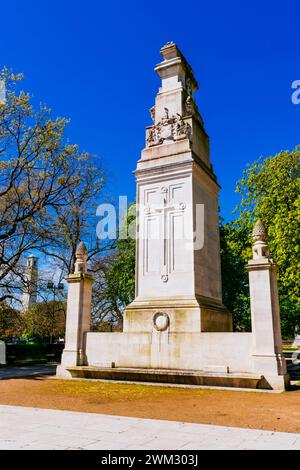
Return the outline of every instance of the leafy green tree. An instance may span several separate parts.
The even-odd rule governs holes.
[[[135,249],[136,245],[135,240],[135,205],[133,204],[129,207],[127,216],[121,231],[125,237],[116,239],[115,250],[111,254],[94,262],[93,267],[96,272],[96,280],[94,285],[93,304],[93,315],[95,328],[98,329],[108,322],[115,325],[120,329],[123,322],[123,314],[126,306],[134,299],[135,291]]]
[[[298,146],[292,151],[284,151],[264,159],[259,159],[245,171],[243,177],[237,184],[237,191],[242,197],[236,224],[243,233],[248,233],[250,245],[250,238],[254,222],[257,218],[261,219],[267,228],[269,236],[269,244],[272,256],[279,267],[279,276],[278,280],[283,336],[292,337],[296,328],[300,328],[300,150]]]
[[[220,229],[221,266],[222,268],[222,281],[223,303],[233,315],[233,325],[235,331],[251,331],[251,326],[249,293],[248,274],[244,266],[251,257],[251,250],[249,242],[249,235],[248,230],[238,227],[233,223],[221,224]]]
[[[81,240],[85,240],[89,248],[89,261],[103,251],[109,251],[114,242],[101,243],[97,242],[95,229],[96,221],[96,209],[99,202],[100,195],[105,183],[103,173],[96,158],[94,158],[88,154],[83,154],[78,161],[74,170],[77,176],[77,182],[75,186],[67,189],[63,197],[64,205],[55,207],[48,217],[48,223],[43,235],[44,243],[40,250],[43,252],[64,275],[74,272],[75,258],[76,249]]]
[[[60,267],[67,272],[73,270],[75,251],[79,240],[84,238],[91,228],[91,215],[94,210],[95,201],[104,183],[103,173],[99,167],[98,162],[85,152],[80,152],[78,146],[67,141],[65,134],[66,127],[69,121],[64,118],[52,118],[50,109],[42,105],[37,109],[33,106],[31,96],[21,89],[22,74],[15,75],[5,67],[0,73],[0,80],[6,84],[6,99],[0,103],[0,300],[14,299],[21,294],[26,280],[24,274],[24,257],[33,251],[39,251],[60,262]],[[100,247],[95,247],[89,256],[99,252]]]
[[[33,337],[37,337],[41,339],[47,340],[52,343],[53,338],[59,336],[64,337],[65,331],[66,309],[66,303],[62,301],[56,301],[52,300],[47,302],[40,302],[35,305],[24,314],[23,319],[24,324],[23,335],[28,338]]]
[[[0,302],[0,339],[2,340],[11,338],[15,336],[21,336],[24,326],[24,320],[20,312],[9,305],[5,302]]]
[[[0,303],[0,339],[8,339],[17,336],[21,336],[24,327],[24,323],[23,318],[19,311],[8,305],[5,301]]]

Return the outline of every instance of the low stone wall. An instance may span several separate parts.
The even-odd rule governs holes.
[[[87,333],[86,342],[86,353],[88,366],[101,366],[113,363],[118,367],[163,368],[192,370],[223,371],[253,373],[252,356],[252,333],[179,333],[157,332],[151,333]]]

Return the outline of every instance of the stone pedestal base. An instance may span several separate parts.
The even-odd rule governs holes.
[[[170,333],[211,332],[232,332],[232,316],[221,302],[216,301],[202,297],[174,297],[172,298],[136,298],[126,309],[124,320],[124,332],[152,332],[155,327],[155,319],[160,313],[166,316],[167,320],[166,328]]]
[[[85,353],[83,349],[74,350],[70,349],[64,349],[63,351],[61,363],[64,366],[82,365],[86,364],[86,357]]]
[[[284,356],[281,354],[265,355],[261,355],[253,354],[253,358],[254,370],[256,370],[266,374],[273,375],[279,374],[283,375],[287,373],[286,368],[286,364]]]
[[[109,333],[88,333],[86,346],[87,366],[95,368],[103,368],[103,364],[107,364],[110,370],[112,362],[116,371],[126,368],[131,368],[152,370],[152,375],[161,370],[178,371],[201,371],[202,375],[212,374],[216,377],[230,376],[235,373],[242,377],[247,374],[253,377],[261,377],[265,389],[284,390],[288,382],[288,376],[285,372],[281,375],[273,358],[267,365],[262,363],[260,359],[253,357],[253,333],[214,332],[210,333],[180,332],[175,333],[153,329],[151,332]]]
[[[56,373],[56,377],[64,379],[68,379],[72,378],[72,375],[68,372],[67,368],[70,367],[84,364],[84,362],[80,360],[80,355],[78,350],[72,350],[64,349],[63,352],[61,361],[61,365],[57,366]]]
[[[77,378],[86,379],[127,381],[134,382],[143,382],[162,384],[173,384],[211,387],[232,388],[257,389],[268,389],[269,387],[264,378],[261,375],[247,374],[214,373],[194,370],[195,371],[182,370],[127,368],[105,368],[85,366],[70,367],[68,370],[72,375],[73,378]]]
[[[72,379],[73,377],[71,373],[63,366],[62,365],[58,365],[56,369],[56,377],[60,379]]]
[[[288,389],[290,385],[290,378],[288,374],[287,374],[279,376],[277,375],[272,376],[266,375],[264,375],[264,377],[271,390],[283,391]]]
[[[261,355],[253,354],[253,368],[256,373],[263,374],[266,379],[273,389],[284,389],[289,383],[289,376],[286,369],[286,364],[284,356],[282,354],[266,355]]]

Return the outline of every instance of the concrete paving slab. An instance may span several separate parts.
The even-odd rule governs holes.
[[[0,405],[0,449],[37,449],[44,449],[59,450],[66,449],[127,450],[168,450],[241,449],[289,449],[300,450],[300,434],[287,433],[209,425],[145,419],[97,414]]]

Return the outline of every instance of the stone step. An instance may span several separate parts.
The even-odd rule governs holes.
[[[67,367],[73,378],[112,380],[139,382],[168,383],[186,385],[212,386],[244,388],[253,389],[272,389],[262,375],[223,373],[215,373],[197,370],[154,369],[130,368],[106,368],[87,366],[78,366],[76,367]]]

